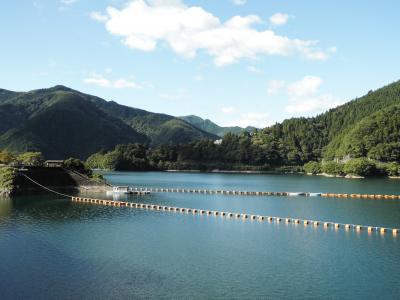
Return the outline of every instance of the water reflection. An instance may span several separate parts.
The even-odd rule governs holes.
[[[12,209],[12,200],[9,198],[4,198],[0,197],[0,219],[9,216],[10,213]]]

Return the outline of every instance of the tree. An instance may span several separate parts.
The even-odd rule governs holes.
[[[34,166],[42,166],[44,162],[44,157],[43,159],[42,153],[38,152],[27,152],[20,154],[17,158],[17,160],[21,163],[25,165]]]
[[[92,169],[106,169],[105,166],[105,155],[104,155],[101,153],[96,153],[92,155],[86,160],[86,166]]]
[[[399,176],[400,174],[400,164],[392,162],[385,165],[385,169],[388,175],[391,176]]]
[[[303,166],[305,172],[311,174],[317,174],[321,173],[322,167],[321,169],[321,164],[319,162],[311,161],[307,163]]]
[[[11,153],[5,150],[1,151],[0,149],[0,164],[6,164],[6,165],[10,164],[14,162],[16,162],[16,157]]]
[[[336,175],[342,175],[344,172],[343,168],[344,168],[343,164],[335,162],[336,161],[327,161],[329,162],[325,162],[322,166],[322,171],[327,174]]]
[[[349,161],[345,163],[344,168],[344,172],[347,174],[351,174],[363,176],[370,176],[375,174],[376,172],[376,167],[375,163],[372,162],[365,158],[357,158]]]
[[[70,158],[66,160],[65,160],[63,165],[64,165],[65,168],[90,176],[92,173],[92,172],[81,160],[74,158]]]

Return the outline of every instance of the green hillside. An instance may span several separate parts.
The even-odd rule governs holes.
[[[85,158],[100,149],[109,149],[113,147],[117,144],[129,142],[133,140],[144,143],[148,141],[146,137],[136,132],[130,127],[120,120],[110,117],[89,102],[85,101],[78,95],[68,92],[55,92],[49,99],[33,110],[22,125],[9,130],[0,136],[0,148],[6,149],[15,152],[36,151],[40,151],[48,158],[63,158],[71,156],[81,158]]]
[[[245,128],[243,128],[238,126],[228,127],[222,127],[216,124],[210,120],[208,119],[203,119],[197,116],[193,115],[188,115],[190,116],[186,116],[180,117],[180,118],[202,130],[216,135],[220,137],[222,137],[226,134],[228,133],[239,134],[246,131],[251,132],[257,128],[249,126]]]
[[[387,109],[396,104],[400,104],[400,80],[393,83],[375,91],[370,91],[367,95],[349,102],[318,116],[311,118],[293,118],[260,131],[254,136],[253,141],[255,144],[263,146],[266,150],[277,152],[281,158],[281,163],[286,164],[300,164],[312,160],[318,160],[324,157],[331,160],[336,154],[342,156],[347,153],[331,151],[341,145],[341,140],[361,121],[365,118],[381,110]],[[390,110],[382,113],[392,113]],[[385,130],[392,130],[395,126],[390,129],[389,127]],[[394,118],[393,122],[398,122]]]
[[[313,118],[294,118],[253,133],[243,132],[238,135],[230,133],[223,136],[221,143],[215,143],[209,140],[200,140],[182,145],[165,145],[161,147],[143,149],[138,145],[119,146],[107,153],[98,153],[90,158],[88,162],[94,167],[131,170],[156,169],[211,170],[215,169],[230,170],[255,170],[304,171],[314,174],[325,172],[332,175],[367,176],[400,176],[400,82],[396,82],[348,103]],[[194,116],[192,120],[200,121]]]
[[[207,133],[180,119],[167,115],[153,113],[117,104],[116,102],[108,102],[100,98],[82,93],[63,86],[56,86],[52,88],[36,90],[24,93],[17,93],[0,89],[0,147],[14,152],[25,151],[41,151],[48,158],[64,158],[70,156],[85,158],[91,154],[102,149],[111,149],[116,145],[130,142],[152,144],[152,145],[185,143],[204,138],[216,139],[217,136]]]
[[[328,145],[325,151],[325,157],[330,159],[335,158],[343,158],[347,156],[352,157],[367,157],[375,160],[384,161],[400,161],[400,105],[394,105],[387,108],[380,110],[373,114],[364,118],[354,126],[340,134]]]

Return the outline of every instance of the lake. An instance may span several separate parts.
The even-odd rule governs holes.
[[[281,223],[272,223],[207,216],[81,204],[49,195],[17,197],[11,200],[0,200],[0,283],[1,299],[73,299],[194,298],[204,299],[259,298],[291,299],[295,298],[364,299],[396,299],[400,293],[400,235],[359,232]],[[400,200],[347,199],[347,198],[247,196],[164,193],[155,193],[144,196],[123,196],[122,200],[173,206],[308,219],[400,228]],[[271,191],[400,194],[400,182],[384,178],[356,180],[297,175],[177,173],[150,172],[146,173],[111,172],[104,175],[112,184],[148,187]],[[92,195],[105,199],[106,195]]]

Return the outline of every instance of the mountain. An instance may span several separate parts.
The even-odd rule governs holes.
[[[292,118],[259,131],[253,138],[254,144],[263,145],[265,149],[279,153],[285,163],[292,164],[300,164],[312,160],[340,158],[348,156],[354,157],[366,155],[373,147],[387,147],[394,142],[398,136],[398,128],[400,120],[394,116],[398,111],[395,106],[400,104],[400,80],[374,91],[370,91],[366,95],[312,118]],[[348,143],[357,144],[362,139],[366,150],[358,152],[350,148]],[[365,140],[368,135],[371,141]]]
[[[184,116],[179,118],[205,131],[218,136],[222,137],[227,133],[239,134],[246,131],[247,132],[251,132],[257,128],[249,126],[245,128],[243,128],[238,126],[228,127],[222,127],[216,124],[210,120],[208,119],[203,119],[197,116],[193,115],[188,115],[190,116]]]
[[[27,151],[41,151],[48,158],[65,158],[70,156],[84,158],[102,149],[113,149],[115,145],[135,142],[153,145],[186,143],[204,138],[217,139],[218,137],[202,130],[178,118],[163,114],[158,114],[117,104],[116,102],[108,102],[100,98],[79,92],[63,86],[56,86],[52,88],[36,90],[28,92],[14,92],[0,89],[0,148],[16,152]]]
[[[325,148],[325,157],[334,158],[343,158],[347,156],[354,157],[366,157],[381,161],[400,161],[400,105],[393,105],[386,108],[382,109],[364,118],[354,126],[344,132],[333,139],[331,143]]]

